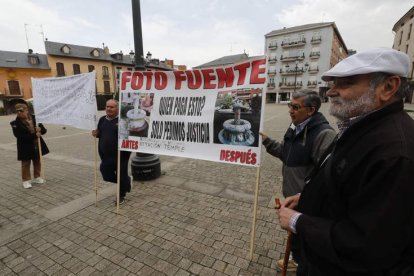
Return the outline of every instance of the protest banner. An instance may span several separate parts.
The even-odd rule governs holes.
[[[95,91],[95,72],[93,72],[65,77],[47,78],[36,79],[32,77],[33,97],[33,105],[37,122],[41,123],[58,124],[76,127],[81,129],[92,130],[96,128],[96,117],[97,109]]]
[[[260,154],[261,148],[259,131],[263,123],[264,91],[264,86],[266,79],[266,60],[263,56],[229,66],[183,71],[129,71],[121,72],[120,90],[119,150],[175,156],[258,167],[260,163]]]

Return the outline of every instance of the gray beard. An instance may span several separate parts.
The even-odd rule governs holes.
[[[340,121],[344,121],[349,119],[355,117],[362,115],[371,111],[375,109],[375,87],[370,87],[368,91],[360,96],[359,98],[355,99],[343,99],[339,97],[335,97],[331,98],[330,109],[329,111],[331,115],[335,117]]]

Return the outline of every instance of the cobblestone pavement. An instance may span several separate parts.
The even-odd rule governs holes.
[[[281,162],[263,151],[260,172],[260,186],[253,260],[249,258],[256,168],[251,168],[197,160],[161,156],[163,176],[153,181],[143,182],[135,181],[133,190],[128,196],[128,201],[121,206],[119,214],[114,206],[115,185],[103,182],[98,172],[98,201],[95,200],[94,173],[94,141],[88,131],[48,124],[45,139],[52,153],[44,157],[44,165],[47,182],[29,189],[23,189],[20,179],[20,162],[16,161],[16,147],[9,123],[15,116],[1,116],[0,121],[0,190],[0,275],[255,275],[276,275],[276,261],[284,255],[286,232],[279,227],[273,207],[273,196],[280,195],[281,183]],[[276,138],[282,137],[290,121],[285,105],[267,104],[264,129],[269,136]],[[323,104],[322,111],[326,114],[327,105]]]

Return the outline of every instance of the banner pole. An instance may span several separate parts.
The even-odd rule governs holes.
[[[97,138],[95,137],[93,137],[94,141],[94,177],[95,189],[96,197],[95,202],[95,206],[97,206],[98,196],[97,176]]]
[[[260,171],[260,167],[257,167],[256,176],[256,180],[255,195],[253,213],[253,218],[251,235],[250,252],[250,260],[254,259],[253,258],[254,246],[256,227],[256,219],[257,213],[258,197],[259,189]]]
[[[117,212],[119,215],[119,210],[120,194],[120,151],[118,148],[117,153]]]
[[[46,180],[45,177],[43,162],[42,151],[41,145],[40,138],[41,137],[37,137],[38,148],[39,152],[39,158],[41,169],[41,175],[45,183]]]

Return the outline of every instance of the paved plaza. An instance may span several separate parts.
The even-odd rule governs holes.
[[[118,212],[113,203],[115,196],[115,185],[104,182],[98,172],[98,198],[97,202],[94,184],[94,141],[89,131],[47,124],[48,132],[44,137],[51,153],[43,158],[46,184],[34,185],[32,189],[23,189],[20,176],[20,163],[16,159],[16,144],[9,123],[15,116],[0,116],[0,275],[235,275],[276,275],[276,261],[284,255],[286,232],[279,227],[273,205],[273,197],[281,194],[281,162],[268,154],[262,148],[262,165],[260,169],[260,184],[254,253],[251,261],[249,256],[257,168],[253,168],[198,160],[161,156],[162,176],[156,180],[144,182],[134,181],[133,191],[127,195],[127,201]],[[264,130],[269,136],[281,139],[290,121],[286,105],[266,104]],[[321,111],[326,115],[329,104],[323,104]]]

